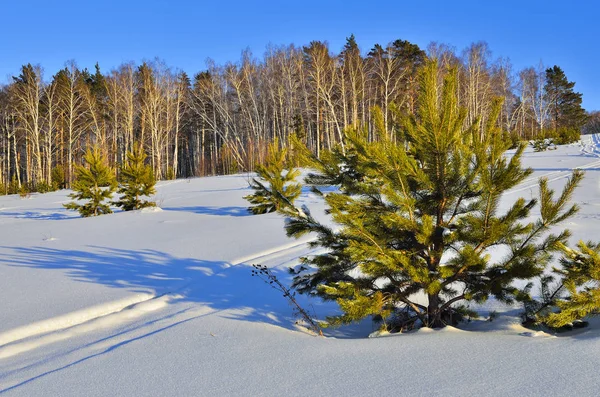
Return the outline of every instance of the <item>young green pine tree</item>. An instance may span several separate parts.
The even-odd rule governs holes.
[[[243,197],[252,204],[248,209],[254,214],[261,214],[279,211],[284,211],[288,208],[293,207],[293,202],[301,194],[301,185],[294,183],[299,174],[297,170],[286,171],[285,167],[288,150],[286,148],[280,149],[277,138],[269,147],[265,165],[259,165],[256,170],[259,178],[253,178],[251,186],[254,190],[254,194]]]
[[[553,275],[544,275],[541,280],[541,291],[540,298],[525,302],[525,310],[526,322],[546,325],[553,329],[569,328],[576,320],[580,320],[588,316],[600,314],[600,243],[584,242],[580,241],[576,250],[562,245],[563,256],[560,261],[560,267],[553,269]]]
[[[87,200],[86,204],[80,204],[74,201],[63,205],[66,209],[77,210],[84,217],[95,216],[103,214],[112,213],[108,203],[104,200],[110,200],[116,188],[116,179],[112,169],[106,164],[106,160],[102,155],[98,146],[88,150],[83,158],[88,166],[76,166],[76,178],[72,187],[73,191],[68,197],[75,200]]]
[[[145,165],[146,153],[141,145],[135,145],[132,151],[127,153],[127,160],[121,171],[121,183],[117,192],[122,195],[120,199],[113,203],[126,211],[134,210],[156,206],[155,202],[142,199],[145,196],[150,196],[156,193],[155,188],[155,180],[151,165]]]
[[[556,235],[548,235],[548,229],[574,214],[577,208],[567,204],[583,173],[576,171],[556,200],[545,179],[540,182],[540,219],[527,221],[538,200],[519,198],[502,213],[499,208],[501,195],[527,178],[533,171],[521,168],[522,144],[511,157],[503,155],[510,144],[496,126],[502,102],[496,99],[492,112],[466,127],[466,110],[458,105],[456,69],[445,74],[443,82],[438,81],[440,74],[436,61],[431,61],[421,69],[418,113],[404,120],[403,142],[394,142],[386,131],[378,132],[374,142],[369,141],[367,132],[348,130],[345,136],[345,151],[338,147],[313,160],[319,170],[305,181],[314,185],[336,185],[338,192],[323,194],[328,211],[338,227],[332,228],[318,222],[306,208],[300,209],[290,206],[280,211],[289,217],[286,223],[287,235],[296,237],[313,232],[318,238],[312,245],[324,248],[323,253],[302,259],[305,270],[296,276],[294,285],[302,292],[313,294],[338,303],[343,314],[328,319],[331,324],[349,323],[372,315],[383,320],[385,324],[400,318],[403,326],[419,321],[427,327],[441,327],[452,322],[465,311],[460,304],[469,301],[483,302],[491,296],[506,302],[527,298],[511,283],[516,279],[529,279],[540,275],[546,267],[551,255],[569,236],[568,230]],[[273,184],[264,194],[270,197],[279,194]],[[507,253],[493,259],[491,253],[497,250]]]

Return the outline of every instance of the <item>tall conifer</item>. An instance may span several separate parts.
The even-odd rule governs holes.
[[[582,94],[574,91],[575,83],[568,80],[563,70],[556,65],[546,70],[546,84],[544,88],[547,100],[549,101],[549,108],[553,127],[555,131],[562,129],[573,129],[579,132],[587,119],[586,111],[582,107]]]

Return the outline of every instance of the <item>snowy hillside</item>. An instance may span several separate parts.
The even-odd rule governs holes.
[[[592,320],[590,327],[571,335],[557,337],[528,330],[519,325],[519,307],[509,308],[492,303],[477,308],[483,320],[439,331],[426,330],[371,339],[366,337],[377,327],[367,323],[326,332],[326,338],[312,336],[295,325],[291,309],[279,293],[251,276],[251,264],[269,265],[282,280],[289,283],[287,268],[309,252],[306,243],[311,237],[296,241],[285,237],[282,217],[273,214],[254,216],[247,214],[248,174],[165,182],[158,184],[156,199],[160,209],[125,212],[85,219],[64,209],[67,190],[22,199],[18,196],[0,196],[0,396],[70,396],[271,395],[442,395],[446,396],[517,395],[523,396],[598,395],[597,367],[600,363],[600,322]],[[524,154],[524,165],[534,168],[535,174],[508,195],[507,199],[537,196],[537,178],[547,176],[553,189],[559,190],[574,167],[586,170],[586,177],[573,198],[582,208],[565,226],[573,231],[573,240],[600,240],[600,136],[584,136],[581,144],[562,146],[552,151]],[[320,319],[336,311],[335,306],[301,297],[300,302]],[[316,215],[324,212],[321,201],[306,190],[301,199]],[[484,321],[491,310],[500,312],[493,322]]]

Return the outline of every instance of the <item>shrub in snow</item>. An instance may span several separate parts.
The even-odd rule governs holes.
[[[84,217],[95,216],[103,214],[112,213],[108,203],[104,201],[110,200],[116,188],[116,180],[113,170],[106,164],[106,160],[102,155],[98,146],[88,150],[83,158],[88,166],[77,166],[76,171],[76,178],[73,184],[72,188],[74,192],[67,196],[75,200],[82,200],[86,201],[83,205],[74,201],[63,205],[65,208],[78,211]]]
[[[56,165],[58,166],[53,167],[51,173],[51,179],[52,189],[55,190],[64,189],[66,186],[66,180],[64,167],[60,165]]]
[[[18,193],[20,197],[21,198],[23,199],[31,197],[30,196],[30,190],[27,184],[23,183],[19,188]]]
[[[556,149],[556,146],[553,139],[551,138],[540,138],[530,143],[533,148],[534,152],[540,152],[545,151],[552,148],[552,149]]]
[[[581,136],[581,132],[578,128],[573,128],[561,127],[556,132],[556,143],[560,145],[574,143],[579,141]]]
[[[404,324],[418,322],[428,327],[441,327],[465,315],[464,303],[469,301],[482,302],[492,296],[503,302],[531,300],[529,294],[513,286],[514,279],[529,279],[542,275],[553,252],[558,251],[570,234],[566,230],[556,235],[548,233],[549,229],[573,215],[578,208],[567,204],[583,175],[581,171],[575,171],[558,198],[543,178],[539,184],[539,200],[518,198],[505,213],[498,210],[502,194],[526,179],[533,171],[520,166],[525,145],[520,145],[513,156],[505,158],[504,153],[511,144],[496,126],[502,102],[497,98],[491,111],[470,124],[466,120],[467,112],[457,102],[457,70],[443,73],[432,60],[421,71],[417,113],[408,117],[397,112],[394,118],[401,121],[386,132],[380,120],[374,120],[374,139],[365,131],[350,129],[345,133],[344,144],[311,160],[316,171],[305,182],[316,185],[336,185],[337,192],[323,194],[330,215],[338,227],[332,228],[317,221],[308,210],[294,207],[290,200],[281,200],[277,210],[288,216],[286,231],[289,236],[299,237],[307,233],[315,233],[318,239],[311,244],[324,248],[323,253],[302,259],[307,270],[295,276],[294,286],[300,291],[337,301],[342,313],[327,320],[333,325],[357,321],[369,316],[379,317],[385,325],[400,318]],[[266,197],[281,197],[286,192],[274,184],[254,187]],[[541,216],[538,220],[529,221],[532,209],[539,205]],[[508,253],[504,256],[492,258],[491,251],[500,249]],[[279,176],[278,168],[270,175]]]
[[[259,178],[253,178],[251,186],[254,190],[254,194],[243,197],[251,203],[249,211],[255,214],[263,214],[278,211],[282,211],[293,206],[293,202],[301,194],[301,186],[294,181],[300,173],[296,170],[285,171],[285,166],[287,154],[287,148],[280,149],[277,138],[269,146],[268,154],[266,160],[266,164],[257,166],[256,172]]]
[[[148,207],[152,207],[157,206],[155,202],[143,199],[144,196],[150,196],[156,193],[155,188],[155,180],[151,166],[144,163],[147,156],[141,145],[135,145],[132,151],[127,153],[127,160],[121,170],[121,179],[118,190],[118,193],[122,195],[120,199],[114,203],[125,211],[136,210]]]
[[[560,262],[562,267],[553,269],[553,274],[542,277],[540,299],[525,301],[525,323],[546,325],[554,329],[570,329],[587,325],[579,319],[600,313],[600,244],[579,242],[577,250],[561,245],[563,256]],[[526,288],[531,289],[531,284]]]

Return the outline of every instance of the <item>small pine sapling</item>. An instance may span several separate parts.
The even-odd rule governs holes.
[[[553,269],[553,274],[543,276],[540,281],[540,297],[536,300],[531,300],[525,304],[525,324],[530,325],[544,325],[554,330],[567,330],[587,325],[582,319],[589,316],[600,314],[600,243],[585,242],[579,241],[576,250],[561,244],[563,255],[560,261],[561,266]]]
[[[52,189],[55,190],[64,189],[66,186],[66,181],[64,167],[60,165],[56,165],[58,166],[53,167],[51,173],[51,181]]]
[[[113,203],[125,211],[136,210],[148,207],[156,207],[156,202],[141,199],[145,196],[150,196],[156,193],[155,188],[155,180],[151,166],[144,163],[147,156],[141,145],[135,145],[132,151],[127,153],[127,160],[121,171],[121,183],[117,192],[122,195],[120,199]]]
[[[285,169],[288,150],[285,148],[280,149],[277,138],[273,143],[269,145],[269,151],[264,165],[259,165],[256,170],[259,178],[253,178],[251,184],[254,194],[243,197],[252,204],[248,209],[254,214],[263,214],[278,211],[284,211],[289,208],[293,207],[293,202],[301,193],[301,185],[294,182],[299,175],[299,171],[294,169],[287,171]]]
[[[113,170],[106,164],[106,160],[102,155],[98,146],[88,150],[83,158],[88,166],[76,166],[76,178],[72,188],[74,192],[68,195],[69,198],[76,200],[87,200],[85,204],[80,204],[75,201],[65,204],[65,208],[78,211],[82,217],[96,216],[98,215],[112,213],[108,203],[104,200],[110,200],[116,189],[116,179]]]
[[[554,145],[554,142],[552,138],[540,138],[530,143],[533,148],[534,152],[540,152],[545,151],[551,149],[552,145]],[[554,146],[554,150],[555,149],[557,148]]]
[[[10,183],[9,184],[7,190],[7,194],[17,194],[20,192],[21,186],[20,182],[17,180],[16,176],[13,175],[13,176]]]
[[[30,191],[27,185],[28,184],[23,183],[19,188],[18,192],[21,199],[25,199],[30,197]]]

